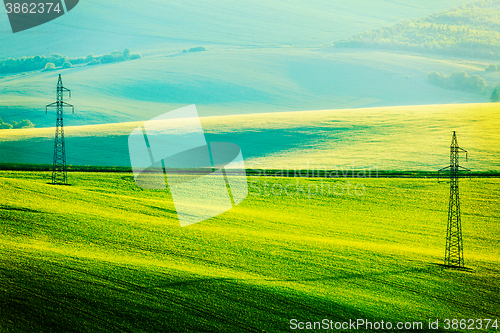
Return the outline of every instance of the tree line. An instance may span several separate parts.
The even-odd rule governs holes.
[[[452,90],[456,90],[485,95],[489,95],[492,102],[500,102],[500,84],[493,86],[489,86],[485,80],[478,75],[469,76],[467,72],[463,71],[459,72],[455,72],[449,75],[435,72],[430,72],[427,76],[429,82],[439,87]]]
[[[5,123],[0,117],[0,129],[15,129],[28,128],[32,128],[35,126],[34,125],[31,121],[26,119],[18,122],[14,121],[13,121],[10,123]]]
[[[431,15],[427,17],[413,20],[407,20],[392,26],[372,30],[335,43],[335,47],[357,47],[376,48],[443,53],[465,56],[496,58],[500,57],[500,0],[482,0],[456,8]]]
[[[142,57],[139,53],[131,53],[129,49],[125,48],[123,52],[117,51],[99,56],[95,56],[91,53],[86,57],[80,57],[72,58],[55,53],[49,56],[39,55],[27,57],[15,58],[11,58],[0,60],[0,74],[18,73],[39,70],[52,70],[58,68],[70,68],[74,65],[96,65],[138,59]]]

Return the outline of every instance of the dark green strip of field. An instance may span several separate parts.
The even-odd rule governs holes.
[[[426,171],[422,170],[410,171],[386,170],[379,170],[375,168],[356,169],[352,168],[338,169],[320,169],[291,168],[287,169],[245,169],[246,175],[261,177],[292,177],[315,178],[417,178],[436,178],[439,176],[445,178],[450,174],[447,172],[443,172],[439,175],[437,171]],[[92,172],[96,173],[103,172],[107,172],[132,173],[132,167],[116,166],[69,165],[66,168],[70,172]],[[6,163],[0,163],[0,170],[9,171],[52,171],[53,166],[48,164],[28,164]],[[473,177],[477,178],[500,177],[500,171],[460,171],[460,177],[464,178]],[[188,174],[207,173],[206,169],[201,168],[199,169],[171,169],[170,173]],[[226,172],[231,173],[231,171]]]

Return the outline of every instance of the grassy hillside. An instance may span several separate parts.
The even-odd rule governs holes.
[[[267,168],[325,168],[329,169],[344,168],[377,168],[381,170],[423,170],[434,171],[449,163],[449,149],[452,131],[457,131],[459,144],[469,151],[469,161],[461,164],[476,171],[500,170],[498,157],[500,153],[499,139],[500,112],[496,103],[483,104],[439,105],[295,112],[208,117],[200,118],[208,142],[234,142],[240,146],[248,168],[256,169]],[[86,165],[130,166],[127,137],[139,122],[84,126],[70,126],[66,128],[66,147],[69,164]],[[36,129],[0,130],[0,163],[29,163],[52,164],[54,128]],[[66,115],[66,124],[73,122],[73,115]]]
[[[72,125],[98,124],[142,120],[181,105],[197,103],[203,116],[267,112],[407,105],[488,102],[490,94],[481,95],[436,89],[427,79],[428,72],[449,73],[465,71],[471,75],[480,73],[491,87],[500,82],[499,73],[483,72],[491,63],[474,59],[450,59],[445,57],[329,47],[332,38],[339,40],[367,30],[429,14],[466,3],[460,0],[432,1],[357,1],[346,3],[316,0],[304,5],[287,1],[240,3],[207,1],[169,2],[154,0],[124,6],[114,0],[105,3],[89,0],[57,20],[14,35],[9,33],[0,34],[0,58],[28,56],[38,60],[57,52],[77,61],[86,61],[88,54],[101,55],[128,47],[145,58],[130,62],[85,66],[73,63],[74,68],[60,69],[56,72],[42,72],[38,69],[0,76],[1,101],[0,117],[8,122],[30,119],[38,127],[53,126],[52,118],[43,117],[39,111],[54,98],[55,76],[61,72],[66,85],[74,91],[73,102],[79,110]],[[207,52],[181,52],[197,46],[205,47]]]
[[[480,71],[482,76],[489,62],[470,60],[452,60],[440,57],[429,58],[416,55],[395,54],[386,52],[330,49],[308,49],[294,50],[290,48],[247,50],[211,46],[206,52],[170,54],[166,50],[139,60],[105,65],[85,66],[51,72],[31,72],[0,77],[0,88],[2,92],[2,102],[0,106],[0,117],[6,122],[30,119],[38,127],[54,126],[54,118],[45,116],[44,106],[54,100],[58,73],[62,73],[64,85],[73,90],[71,103],[75,105],[76,112],[69,124],[76,125],[99,124],[149,119],[167,110],[196,102],[201,115],[207,116],[214,115],[367,107],[378,106],[486,102],[489,97],[437,88],[427,80],[427,74],[432,71],[450,73],[457,71],[467,71],[470,75]],[[500,81],[499,73],[489,73],[485,78],[490,86]]]
[[[72,125],[82,125],[144,120],[158,114],[163,110],[194,103],[200,107],[201,114],[206,116],[268,112],[407,105],[487,102],[489,97],[438,89],[425,79],[429,72],[451,73],[457,71],[466,71],[471,75],[486,68],[490,63],[471,59],[464,60],[353,49],[324,48],[334,39],[342,39],[367,30],[426,15],[468,2],[461,0],[429,1],[375,1],[359,0],[347,3],[316,0],[305,5],[287,1],[236,3],[229,1],[170,1],[148,0],[124,6],[116,0],[104,2],[88,0],[57,20],[17,34],[9,33],[7,18],[0,20],[0,59],[28,57],[44,61],[54,53],[62,54],[76,61],[86,61],[89,54],[100,55],[127,48],[144,55],[143,59],[127,62],[89,66],[73,63],[74,68],[60,69],[56,72],[41,72],[41,68],[26,67],[25,72],[0,75],[0,118],[7,122],[29,119],[38,127],[53,126],[53,119],[42,115],[43,106],[53,101],[57,73],[62,73],[65,84],[74,91],[72,103],[78,108]],[[484,77],[490,86],[500,82],[496,72]],[[208,52],[181,52],[197,46],[204,46]]]
[[[315,0],[305,3],[280,0],[271,2],[262,0],[241,3],[228,0],[208,1],[193,0],[185,1],[176,0],[167,2],[159,0],[138,1],[125,4],[118,0],[85,0],[69,13],[50,23],[14,35],[11,31],[5,11],[0,12],[0,58],[27,56],[42,54],[59,53],[73,57],[85,55],[89,53],[101,54],[129,47],[143,51],[147,49],[154,49],[159,46],[179,44],[195,46],[200,43],[266,47],[283,45],[314,46],[328,43],[333,39],[341,39],[371,29],[428,14],[468,2],[468,0],[444,0],[440,1],[422,0],[417,3],[408,0],[396,1],[381,1],[359,0],[348,2],[334,2],[322,0]]]
[[[160,331],[259,332],[290,332],[289,320],[312,321],[326,318],[336,321],[363,318],[373,321],[423,321],[425,326],[428,319],[463,318],[499,318],[499,270],[500,258],[497,250],[500,212],[498,208],[499,179],[462,180],[461,191],[466,264],[472,271],[454,271],[440,267],[444,251],[444,236],[446,225],[448,185],[434,180],[366,179],[331,180],[324,184],[347,186],[347,181],[365,185],[365,195],[313,196],[308,200],[307,195],[255,196],[264,182],[283,185],[297,180],[285,178],[251,178],[250,194],[240,206],[218,217],[180,229],[169,192],[144,190],[136,187],[130,174],[70,173],[71,186],[55,187],[48,184],[50,173],[0,172],[0,227],[0,331],[5,332],[93,332],[97,331],[154,332]],[[319,185],[319,179],[300,179],[300,186]]]
[[[489,58],[498,58],[500,49],[500,27],[498,23],[500,18],[500,1],[494,0],[481,0],[475,2],[418,19],[404,21],[395,25],[365,32],[335,43],[339,47],[364,47],[439,53],[462,57],[466,56]]]

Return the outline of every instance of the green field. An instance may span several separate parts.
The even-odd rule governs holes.
[[[292,322],[390,322],[394,327],[316,330],[328,332],[399,332],[398,322],[411,324],[414,332],[473,332],[468,320],[493,320],[493,326],[480,330],[476,321],[471,325],[477,332],[497,332],[500,319],[500,103],[490,103],[493,90],[500,82],[500,65],[498,61],[500,0],[393,0],[311,1],[151,0],[130,2],[85,0],[63,17],[13,35],[6,12],[0,11],[0,128],[33,124],[36,128],[0,129],[0,333],[49,332],[313,332],[293,327]],[[181,228],[170,191],[146,190],[136,186],[130,165],[129,134],[146,121],[170,111],[195,103],[206,142],[231,142],[239,146],[247,169],[249,194],[241,204],[215,218]],[[457,134],[459,146],[468,151],[468,160],[461,154],[459,164],[472,170],[472,177],[459,179],[466,270],[443,266],[450,191],[449,182],[436,180],[437,170],[450,164],[450,144],[453,131]],[[50,186],[56,115],[52,108],[47,115],[44,106],[55,101],[58,74],[72,94],[63,100],[76,106],[74,115],[66,108],[64,118],[66,160],[69,167],[69,186]],[[143,56],[121,62],[93,61],[94,56],[110,59],[126,48]],[[185,133],[187,129],[169,124],[170,128],[155,127],[155,134]],[[467,328],[446,329],[446,319],[466,320]],[[45,55],[55,71],[32,65]],[[428,322],[440,321],[439,329],[430,331]],[[208,192],[202,207],[214,202]],[[319,178],[327,172],[338,178]],[[304,177],[287,177],[296,172]]]
[[[489,96],[453,91],[436,87],[428,81],[427,74],[434,71],[447,74],[463,70],[472,75],[481,75],[491,87],[500,82],[500,73],[484,72],[491,60],[475,59],[457,59],[435,55],[408,54],[374,50],[326,48],[299,48],[287,47],[247,49],[216,45],[207,45],[208,51],[169,56],[173,51],[180,52],[183,46],[173,50],[165,48],[146,55],[141,49],[132,49],[144,54],[144,58],[132,61],[94,66],[83,66],[48,72],[36,71],[0,76],[0,88],[2,92],[2,102],[0,106],[0,117],[7,122],[29,119],[38,127],[54,126],[53,114],[45,115],[45,106],[55,98],[55,88],[58,74],[62,74],[64,84],[73,91],[72,99],[67,101],[75,106],[76,113],[68,121],[68,125],[84,125],[146,120],[173,109],[190,104],[197,104],[201,116],[231,115],[238,114],[391,106],[460,103],[483,103],[489,101]]]
[[[90,53],[100,55],[127,47],[145,57],[135,61],[92,66],[77,65],[72,68],[46,72],[40,70],[0,75],[1,98],[0,117],[7,122],[31,119],[37,127],[53,126],[53,119],[42,114],[45,105],[53,100],[57,74],[61,73],[65,84],[74,91],[72,102],[78,110],[72,121],[74,125],[113,123],[142,120],[156,116],[162,110],[173,109],[186,104],[198,104],[202,116],[383,106],[487,102],[489,97],[437,88],[427,81],[427,74],[433,71],[447,73],[466,70],[470,75],[480,74],[492,87],[500,81],[499,74],[483,72],[491,60],[435,55],[416,52],[381,51],[331,47],[332,42],[348,38],[355,34],[431,14],[469,2],[464,0],[421,1],[417,3],[405,0],[376,2],[364,0],[343,3],[314,0],[305,5],[283,1],[257,1],[253,4],[189,1],[165,3],[157,0],[123,6],[116,0],[101,3],[89,0],[87,4],[51,23],[13,36],[7,33],[0,34],[0,59],[58,53],[72,57],[85,57]],[[181,53],[185,49],[201,45],[207,48],[207,52]],[[0,31],[9,29],[6,17],[0,25]],[[41,34],[52,38],[39,38]]]
[[[500,150],[499,139],[500,114],[498,103],[479,104],[428,105],[313,111],[287,112],[206,117],[200,118],[207,142],[232,142],[240,145],[247,169],[314,168],[326,169],[375,168],[382,170],[417,170],[436,171],[448,163],[452,130],[457,132],[459,144],[469,151],[469,161],[462,164],[474,171],[500,171]],[[128,146],[128,136],[141,122],[122,123],[84,126],[69,126],[65,128],[68,163],[73,165],[116,166],[130,166]],[[0,130],[0,163],[52,164],[54,137],[54,128],[34,128],[34,129]],[[73,122],[73,115],[66,115],[66,124]],[[171,110],[158,110],[158,114]]]
[[[0,51],[0,57],[14,57],[40,54],[40,50],[51,52],[55,49],[60,53],[72,56],[81,56],[89,53],[100,54],[127,47],[154,50],[160,47],[173,45],[216,44],[242,46],[271,47],[284,45],[315,46],[326,44],[374,28],[396,23],[401,20],[420,17],[455,6],[470,2],[470,0],[442,0],[438,2],[430,0],[422,0],[417,3],[409,0],[385,1],[358,0],[350,2],[334,2],[322,0],[311,0],[307,4],[280,0],[271,1],[257,0],[247,3],[224,0],[213,1],[187,0],[133,2],[125,4],[118,0],[109,0],[105,2],[97,0],[87,0],[70,13],[55,21],[15,35],[11,35],[11,31],[5,11],[0,13],[0,45],[4,46]]]
[[[379,178],[321,179],[250,177],[249,195],[238,207],[215,218],[184,228],[179,227],[174,207],[168,191],[143,190],[135,186],[131,173],[69,173],[71,186],[49,186],[50,173],[14,172],[1,171],[0,180],[0,332],[93,332],[97,331],[170,332],[290,332],[289,320],[312,321],[326,318],[336,321],[363,318],[375,321],[422,321],[425,329],[428,319],[463,318],[499,318],[500,236],[499,211],[500,180],[496,178],[475,178],[461,181],[462,215],[466,265],[470,271],[451,270],[442,267],[448,203],[448,183],[427,179],[389,179]],[[265,195],[272,190],[277,194],[280,186],[297,183],[305,188],[305,193],[291,191],[292,195]],[[327,195],[327,185],[346,188],[351,183],[350,193]],[[306,188],[323,184],[325,193],[309,196]],[[270,183],[265,193],[264,182]]]
[[[474,56],[430,54],[419,49],[400,51],[338,47],[331,43],[390,25],[399,24],[464,5],[468,0],[377,1],[359,0],[344,3],[316,0],[303,4],[294,2],[257,0],[247,4],[224,1],[168,1],[152,0],[124,5],[116,0],[104,2],[88,0],[84,5],[55,21],[15,35],[10,34],[7,17],[0,21],[0,59],[28,57],[56,53],[71,57],[85,57],[89,54],[100,55],[127,47],[145,56],[139,60],[92,66],[76,65],[72,68],[44,72],[40,70],[0,74],[0,88],[2,95],[0,118],[7,122],[29,119],[38,127],[53,126],[54,118],[43,114],[44,106],[52,101],[58,73],[62,74],[65,85],[74,91],[72,102],[78,110],[71,120],[71,125],[87,125],[141,121],[187,104],[197,104],[201,116],[266,113],[308,110],[341,109],[412,105],[489,102],[492,87],[500,82],[500,72],[484,72],[493,60]],[[489,87],[484,94],[455,91],[437,87],[428,81],[427,74],[431,72],[448,74],[461,71],[484,78]],[[205,46],[206,52],[181,52],[195,46]],[[460,31],[450,31],[446,36],[460,38]],[[466,12],[464,20],[474,18],[474,13]],[[447,40],[436,42],[444,45]]]

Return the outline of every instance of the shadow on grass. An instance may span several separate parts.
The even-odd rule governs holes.
[[[466,267],[462,267],[450,265],[448,265],[440,263],[432,263],[432,265],[443,268],[451,270],[462,271],[473,273],[474,271],[473,269]]]
[[[34,210],[22,207],[16,207],[12,206],[0,205],[0,210],[15,211],[23,212],[36,213],[45,213],[47,212],[37,211],[39,210]]]
[[[289,286],[285,286],[261,279],[201,278],[186,272],[170,271],[153,271],[123,264],[115,264],[78,258],[41,258],[23,254],[6,257],[4,251],[0,251],[0,290],[6,290],[0,296],[0,326],[7,332],[95,332],[99,331],[118,332],[291,332],[291,319],[303,322],[321,322],[325,319],[334,323],[360,319],[375,322],[389,318],[374,318],[361,308],[347,304],[334,295],[311,294]],[[343,275],[344,279],[363,277],[363,273]],[[399,274],[407,271],[380,272],[372,275]]]
[[[0,326],[7,332],[53,332],[57,331],[72,332],[94,332],[98,331],[121,332],[290,332],[290,320],[320,322],[325,318],[335,323],[364,318],[373,322],[381,320],[371,318],[361,309],[338,302],[332,295],[309,294],[276,285],[260,284],[258,280],[239,280],[223,278],[197,278],[165,272],[142,271],[133,273],[134,269],[122,266],[100,267],[94,263],[70,262],[58,264],[48,259],[27,258],[0,259],[0,289],[5,290],[0,297]]]

